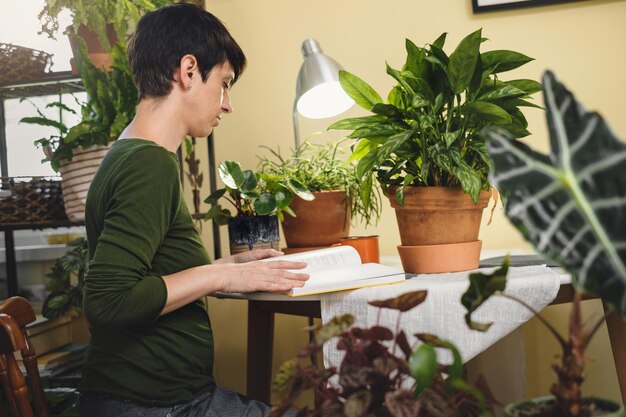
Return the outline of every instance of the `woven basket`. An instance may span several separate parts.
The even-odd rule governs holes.
[[[7,84],[38,79],[51,69],[52,63],[52,55],[43,51],[33,49],[11,44],[3,43],[0,42],[0,84]]]
[[[52,177],[0,177],[1,189],[11,191],[11,197],[0,199],[0,225],[23,225],[39,223],[68,221],[64,209],[60,178]]]

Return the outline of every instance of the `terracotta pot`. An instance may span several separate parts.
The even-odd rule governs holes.
[[[350,221],[350,213],[349,206],[346,207],[346,191],[328,191],[314,192],[315,199],[311,201],[306,201],[296,196],[289,207],[295,212],[297,217],[286,216],[282,223],[283,231],[285,238],[288,247],[308,247],[327,246],[339,242],[341,238],[349,235]]]
[[[465,194],[461,188],[445,187],[406,187],[404,206],[400,207],[395,198],[395,187],[391,187],[388,194],[392,207],[395,209],[402,245],[407,246],[448,244],[453,243],[472,242],[477,240],[483,210],[488,204],[492,191],[482,191],[479,197],[478,204],[474,204],[469,195]]]
[[[461,188],[445,187],[406,187],[404,205],[400,207],[395,198],[396,187],[391,187],[387,195],[396,214],[402,245],[398,247],[404,270],[410,273],[434,273],[462,271],[477,268],[479,264],[480,244],[478,236],[483,209],[487,206],[491,195],[491,191],[481,191],[477,205]]]
[[[276,216],[268,216],[236,217],[230,219],[228,223],[228,231],[231,255],[234,254],[257,249],[279,249],[279,240],[278,221]]]
[[[332,246],[350,246],[356,249],[359,254],[362,263],[380,263],[379,244],[379,240],[377,235],[372,235],[370,236],[352,236],[340,239],[340,242]]]
[[[65,160],[61,162],[59,170],[62,180],[62,188],[65,211],[69,219],[73,221],[82,221],[85,217],[85,204],[89,187],[98,168],[104,157],[110,148],[110,144],[106,146],[99,145],[90,147],[85,149],[75,150],[71,161]]]
[[[87,27],[81,25],[78,30],[78,34],[85,42],[87,49],[88,58],[97,68],[101,68],[106,71],[110,71],[112,67],[112,59],[110,53],[101,44],[95,32]],[[70,33],[68,36],[74,57],[70,59],[71,69],[73,74],[80,74],[76,62],[76,58],[78,55],[78,47],[73,30],[71,27],[68,31]],[[107,38],[111,46],[118,42],[118,38],[112,25],[107,25]]]
[[[509,404],[505,407],[504,411],[505,417],[516,417],[520,415],[531,417],[542,417],[546,414],[541,413],[535,414],[529,414],[527,410],[524,414],[520,414],[518,410],[529,405],[537,405],[537,404],[553,402],[555,397],[551,396],[544,396],[520,401]],[[609,412],[605,414],[596,414],[604,417],[626,417],[626,413],[622,407],[617,403],[613,401],[601,398],[593,397],[583,397],[582,400],[583,404],[595,404],[601,410]]]
[[[472,242],[436,245],[404,246],[400,245],[397,247],[404,270],[411,273],[432,273],[455,272],[478,268],[482,243],[479,239]]]

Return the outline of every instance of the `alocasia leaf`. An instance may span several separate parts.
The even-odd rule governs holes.
[[[462,305],[466,308],[467,312],[465,318],[467,324],[469,328],[476,330],[484,331],[488,330],[492,323],[482,323],[474,322],[471,317],[472,313],[485,302],[488,298],[497,293],[504,291],[506,284],[506,277],[509,265],[509,258],[506,257],[501,267],[492,273],[480,273],[482,272],[471,273],[469,277],[470,284],[466,292],[462,295],[461,300]]]
[[[488,147],[495,167],[492,179],[503,197],[507,216],[528,240],[534,244],[539,253],[558,262],[572,275],[573,283],[579,290],[601,296],[611,306],[626,316],[626,174],[626,144],[617,137],[598,113],[586,111],[570,92],[548,71],[543,78],[544,96],[548,114],[551,150],[550,155],[544,155],[515,140],[505,131],[491,127],[485,133],[489,140]]]

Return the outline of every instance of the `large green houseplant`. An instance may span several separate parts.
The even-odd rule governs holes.
[[[361,106],[374,114],[369,116],[345,119],[332,124],[329,129],[353,130],[348,136],[357,140],[352,157],[358,160],[357,174],[364,179],[364,193],[371,192],[372,177],[376,177],[396,211],[403,246],[399,247],[405,270],[412,272],[438,272],[431,270],[415,270],[404,262],[403,252],[417,251],[421,246],[440,245],[436,252],[442,254],[447,248],[455,252],[460,244],[473,248],[477,255],[470,264],[460,268],[465,269],[477,266],[478,232],[482,210],[487,204],[490,194],[488,175],[490,164],[484,141],[478,134],[483,127],[494,125],[507,128],[516,137],[528,136],[527,123],[520,107],[535,105],[527,99],[542,88],[538,82],[525,79],[503,81],[500,77],[502,73],[518,68],[533,59],[517,52],[505,50],[481,52],[482,30],[477,30],[464,38],[450,55],[443,51],[446,38],[445,32],[432,43],[421,47],[406,39],[407,60],[399,71],[387,65],[387,73],[397,81],[385,100],[363,80],[346,71],[339,72],[342,88]],[[454,258],[444,261],[443,265],[454,266]],[[460,209],[467,215],[458,215]]]
[[[224,161],[219,164],[218,173],[225,186],[211,193],[203,202],[212,205],[205,217],[206,220],[212,220],[219,225],[228,225],[231,254],[243,251],[268,247],[278,249],[279,243],[278,220],[284,220],[284,213],[295,215],[289,206],[296,195],[304,200],[313,200],[313,195],[300,182],[293,178],[283,179],[250,170],[243,170],[240,164],[235,161]],[[234,215],[229,209],[222,206],[222,201],[228,202],[235,210]]]
[[[502,129],[490,129],[484,133],[489,138],[488,147],[494,163],[493,180],[501,192],[507,215],[516,228],[533,244],[539,253],[557,262],[571,274],[573,286],[580,292],[598,295],[615,313],[626,317],[626,202],[624,198],[626,187],[626,143],[618,139],[599,114],[586,111],[570,92],[548,71],[543,81],[550,134],[551,154],[547,155],[536,152]],[[597,415],[624,417],[626,413],[616,404],[608,401],[581,397],[581,384],[584,380],[585,348],[606,317],[583,322],[580,313],[580,294],[576,295],[570,319],[568,337],[563,337],[547,322],[541,319],[562,346],[561,364],[553,366],[557,379],[551,390],[552,397],[532,400],[508,406],[508,415],[571,417]],[[486,331],[490,325],[471,321],[471,313],[490,296],[502,294],[505,286],[506,265],[493,274],[473,274],[470,290],[462,299],[468,310],[467,320],[471,327]],[[606,414],[594,414],[594,409],[605,410]]]
[[[48,117],[38,110],[38,116],[22,118],[20,122],[51,127],[57,130],[55,134],[39,139],[35,143],[43,148],[46,157],[42,162],[50,162],[53,169],[60,172],[63,180],[64,203],[67,215],[72,220],[82,220],[87,190],[101,159],[108,149],[109,143],[115,140],[134,117],[138,101],[138,94],[131,75],[130,68],[124,46],[119,43],[112,48],[113,66],[112,71],[105,71],[92,64],[87,58],[83,46],[79,58],[79,64],[81,68],[81,79],[87,94],[86,100],[80,103],[80,122],[69,128],[62,120]],[[77,113],[62,102],[55,102],[47,105],[71,113]]]
[[[114,46],[112,50],[113,62],[113,70],[108,72],[96,67],[87,59],[85,55],[81,55],[81,80],[87,94],[86,100],[80,103],[80,113],[81,119],[79,123],[70,127],[58,119],[45,116],[37,109],[38,116],[21,118],[20,123],[34,124],[51,127],[57,130],[55,134],[36,140],[35,144],[42,147],[46,156],[42,162],[50,162],[53,169],[57,172],[64,161],[71,161],[77,150],[89,148],[96,145],[106,145],[117,138],[122,131],[134,117],[138,101],[138,94],[133,81],[124,45],[119,44]],[[78,114],[66,105],[60,102],[54,102],[47,105],[74,114]]]
[[[309,201],[296,197],[290,206],[296,215],[295,217],[287,217],[281,222],[288,247],[310,247],[330,245],[339,242],[340,238],[348,236],[351,219],[357,217],[367,225],[371,224],[378,220],[380,209],[378,194],[374,193],[371,198],[365,201],[360,192],[360,181],[356,174],[356,163],[346,161],[346,151],[341,146],[341,142],[329,143],[322,145],[304,142],[288,155],[282,155],[280,151],[266,147],[271,155],[260,155],[259,171],[264,175],[282,181],[294,179],[314,194],[315,200]]]

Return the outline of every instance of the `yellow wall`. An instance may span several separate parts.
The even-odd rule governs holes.
[[[623,138],[626,134],[626,120],[623,116],[623,97],[626,93],[626,53],[622,44],[626,38],[626,2],[622,0],[595,0],[559,5],[477,15],[472,14],[470,0],[316,0],[206,0],[206,8],[222,19],[246,52],[249,62],[247,70],[232,92],[234,114],[226,116],[216,133],[216,160],[234,159],[249,167],[255,167],[260,144],[279,146],[286,151],[292,144],[292,110],[296,76],[301,63],[300,45],[308,36],[317,39],[324,51],[385,95],[393,83],[385,73],[385,60],[393,67],[400,67],[405,59],[404,39],[408,37],[419,45],[432,41],[443,31],[449,32],[447,50],[468,33],[482,27],[484,37],[489,39],[482,49],[513,49],[537,59],[514,73],[513,78],[539,79],[545,69],[553,69],[589,108],[598,109]],[[210,311],[215,329],[217,355],[216,376],[221,384],[243,391],[245,387],[245,305],[240,302],[210,300]],[[547,363],[556,351],[546,333],[532,321],[525,327],[529,394],[545,393],[552,379]],[[619,399],[606,331],[592,343],[590,354],[595,360],[590,367],[586,392]],[[280,317],[277,323],[275,365],[293,356],[306,340],[305,336],[293,338],[306,320]],[[482,227],[481,236],[487,248],[528,247],[498,209],[493,225]],[[394,256],[399,239],[394,215],[386,202],[382,220],[376,229],[355,228],[352,234],[381,234],[381,254]],[[533,135],[528,141],[544,151],[547,147],[547,135],[542,111],[531,109],[526,112]],[[311,121],[300,118],[301,137],[306,137],[327,127],[333,120]],[[548,309],[547,314],[563,322],[563,307]],[[313,140],[323,142],[332,137],[324,132]],[[354,108],[347,115],[363,115],[364,111]],[[227,246],[226,234],[222,232],[223,246]]]

